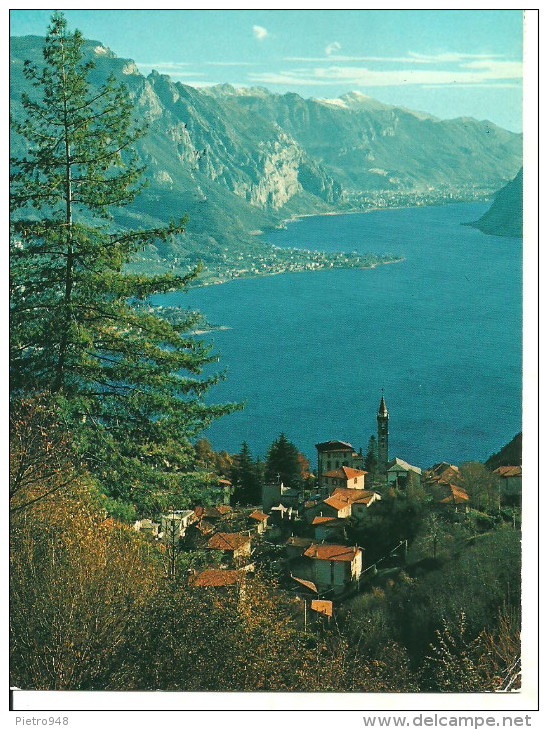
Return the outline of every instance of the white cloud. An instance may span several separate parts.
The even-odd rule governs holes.
[[[328,57],[329,56],[333,53],[341,49],[342,47],[340,43],[336,41],[331,43],[330,43],[326,46],[325,51]]]
[[[268,36],[268,32],[266,28],[263,27],[258,25],[254,25],[253,28],[253,32],[256,39],[261,40],[262,40]]]
[[[464,62],[488,62],[494,59],[502,58],[503,56],[495,54],[470,54],[451,52],[436,54],[424,54],[412,52],[408,52],[408,56],[371,56],[373,55],[362,56],[336,55],[336,62],[351,63],[363,62],[372,63],[399,63],[424,65],[447,64],[451,63],[460,65]],[[287,57],[282,60],[289,62],[316,63],[331,63],[335,60],[328,51],[331,45],[325,48],[327,56],[323,57]]]
[[[455,52],[447,52],[436,54],[426,54],[411,52],[408,53],[416,62],[423,63],[458,63],[470,59],[484,59],[501,58],[502,56],[498,54],[474,54]]]
[[[282,60],[289,62],[314,62],[312,63],[327,62],[332,63],[336,59],[337,62],[371,62],[392,63],[396,62],[401,63],[425,63],[427,62],[410,57],[390,57],[368,56],[345,56],[337,55],[335,58],[331,56],[321,57],[286,57]]]
[[[154,69],[162,73],[168,74],[172,72],[176,72],[182,69],[185,69],[191,65],[190,63],[162,61],[149,63],[150,62],[141,62],[137,61],[136,64],[138,68],[149,69]]]
[[[416,68],[410,67],[394,70],[377,70],[365,67],[335,65],[328,67],[303,68],[281,72],[271,72],[260,74],[250,74],[249,78],[253,83],[313,86],[326,86],[343,83],[352,87],[369,87],[409,85],[465,85],[482,84],[495,85],[501,82],[522,79],[522,66],[520,62],[506,62],[486,59],[465,64],[460,64],[457,70],[445,70],[429,68]]]
[[[233,67],[250,66],[254,66],[258,64],[248,62],[229,61],[223,62],[225,61],[217,62],[213,61],[205,62],[205,65],[219,67]]]

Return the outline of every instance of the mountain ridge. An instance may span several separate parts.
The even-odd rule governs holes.
[[[490,124],[485,135],[485,123],[447,121],[383,104],[358,92],[344,95],[351,109],[336,108],[319,100],[305,99],[291,92],[280,96],[260,87],[237,89],[228,84],[199,89],[178,82],[154,70],[145,77],[132,59],[121,58],[98,40],[85,40],[84,55],[96,63],[89,77],[92,85],[99,86],[111,72],[127,86],[135,105],[136,116],[148,122],[148,134],[135,145],[139,156],[148,169],[149,188],[129,207],[115,212],[115,221],[122,226],[155,225],[188,213],[189,221],[185,238],[145,252],[143,261],[187,267],[199,256],[207,267],[223,268],[225,256],[243,253],[258,256],[272,249],[255,234],[296,215],[339,212],[428,200],[427,195],[450,199],[484,195],[500,188],[521,164],[521,136]],[[15,117],[21,118],[20,93],[29,90],[22,74],[23,59],[42,64],[41,48],[44,39],[38,36],[11,37],[10,107]],[[15,155],[24,151],[23,141],[15,137],[11,139]]]

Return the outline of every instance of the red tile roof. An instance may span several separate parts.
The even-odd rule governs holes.
[[[340,467],[340,468],[327,472],[322,475],[323,477],[334,478],[342,479],[346,481],[360,476],[364,476],[368,473],[365,471],[356,469],[345,466]]]
[[[434,465],[424,473],[429,484],[437,483],[438,484],[443,484],[447,485],[460,479],[459,468],[446,462],[442,462]]]
[[[203,507],[204,506],[199,506],[194,509],[194,513],[197,519],[202,519],[200,518],[206,517],[210,519],[217,519],[228,514],[232,512],[232,508],[228,505],[221,504],[213,507],[209,506]]]
[[[338,518],[330,516],[316,516],[312,521],[312,525],[315,525],[329,523],[336,523],[338,520]]]
[[[522,466],[501,466],[494,470],[494,474],[495,473],[504,478],[522,476]]]
[[[228,514],[232,512],[232,508],[228,505],[222,504],[215,506],[215,510],[221,515],[225,515]]]
[[[324,504],[329,506],[338,511],[339,511],[349,506],[353,501],[345,496],[333,495],[332,496],[324,500]]]
[[[311,545],[305,552],[303,556],[321,560],[338,561],[352,561],[361,550],[357,547],[342,546],[340,545],[317,544],[315,545]]]
[[[233,551],[249,543],[251,538],[247,535],[236,533],[226,533],[220,532],[211,537],[208,542],[208,548],[226,551]]]
[[[366,499],[375,496],[375,492],[368,490],[362,490],[342,488],[335,488],[331,496],[335,496],[336,495],[347,499],[352,502],[363,499]]]
[[[331,617],[333,612],[333,605],[332,601],[328,600],[311,600],[311,610],[315,611],[321,614]]]
[[[291,578],[300,584],[306,587],[310,590],[317,594],[318,590],[315,584],[311,581],[299,578],[295,576],[291,575]]]
[[[323,501],[324,503],[338,510],[342,509],[350,504],[356,503],[369,505],[376,497],[376,493],[368,490],[358,490],[337,488],[330,497]]]
[[[469,501],[469,497],[465,490],[453,484],[448,485],[450,492],[450,494],[446,497],[440,500],[440,503],[464,503]]]
[[[268,518],[268,515],[263,512],[259,510],[256,510],[249,515],[250,518],[261,522]]]
[[[244,579],[244,572],[236,570],[207,569],[190,579],[190,585],[208,587],[219,587],[239,584]]]

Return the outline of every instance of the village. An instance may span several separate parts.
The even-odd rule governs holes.
[[[190,586],[217,591],[236,590],[244,595],[247,582],[257,573],[275,578],[277,589],[294,595],[302,604],[306,621],[307,613],[317,621],[329,621],[338,605],[367,588],[375,577],[406,565],[409,535],[403,530],[388,546],[377,539],[370,529],[371,519],[384,501],[415,493],[423,495],[424,508],[433,518],[465,522],[473,510],[476,494],[468,494],[466,480],[458,467],[447,462],[436,463],[424,471],[398,457],[389,458],[389,416],[383,394],[377,413],[377,456],[374,474],[365,470],[363,450],[356,451],[351,444],[341,440],[332,440],[316,444],[317,474],[312,486],[288,487],[280,479],[262,484],[260,505],[231,505],[234,487],[228,479],[218,478],[218,502],[215,506],[197,505],[191,509],[167,511],[158,521],[148,518],[137,520],[133,528],[146,540],[157,543],[166,556],[168,577],[186,580]],[[503,465],[492,470],[488,487],[482,491],[482,502],[491,514],[505,510],[513,515],[514,527],[521,498],[521,465]],[[200,556],[200,568],[189,567],[183,579],[177,569],[178,559],[182,556]],[[437,538],[434,534],[434,558]]]

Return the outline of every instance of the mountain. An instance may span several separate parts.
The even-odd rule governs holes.
[[[149,186],[131,206],[116,212],[116,222],[121,226],[155,225],[187,213],[190,221],[184,238],[162,245],[143,253],[148,265],[169,263],[186,269],[200,256],[206,267],[220,269],[237,256],[257,257],[272,250],[255,235],[266,227],[276,226],[292,215],[350,210],[374,204],[403,204],[410,199],[421,202],[434,190],[445,199],[470,196],[474,192],[490,193],[513,176],[521,163],[521,136],[484,122],[466,119],[443,121],[425,114],[387,105],[355,92],[336,100],[304,99],[295,94],[276,95],[261,87],[238,89],[226,84],[202,90],[184,85],[154,71],[145,78],[132,60],[120,58],[98,41],[85,41],[84,53],[96,63],[89,82],[99,86],[110,73],[126,84],[134,101],[137,118],[148,121],[148,133],[136,146],[139,157],[147,165]],[[43,38],[33,36],[11,38],[10,108],[14,117],[21,117],[21,92],[33,93],[21,72],[25,58],[41,65]],[[24,141],[12,135],[12,154],[24,152]]]
[[[340,182],[347,192],[356,193],[373,190],[426,189],[433,186],[458,187],[465,186],[487,188],[515,173],[521,163],[521,136],[506,131],[489,122],[465,118],[441,120],[426,114],[384,104],[358,92],[352,92],[336,99],[305,99],[293,93],[270,94],[264,89],[235,89],[225,84],[203,91],[220,100],[231,109],[244,109],[283,129],[315,159],[319,160],[332,177]]]
[[[520,169],[516,177],[512,180],[497,193],[490,208],[479,220],[471,224],[483,232],[493,235],[522,237],[523,233],[523,170]]]

